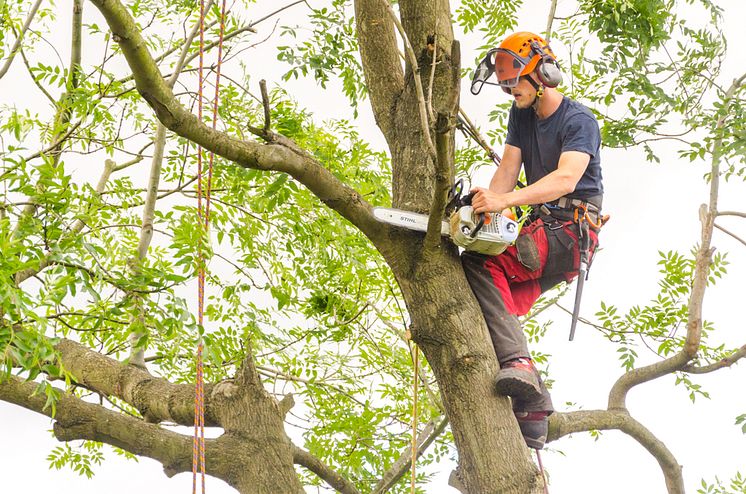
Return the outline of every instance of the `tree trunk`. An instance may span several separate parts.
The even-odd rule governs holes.
[[[527,493],[539,491],[538,474],[519,431],[508,399],[497,395],[493,388],[498,365],[481,312],[463,273],[456,248],[444,241],[436,250],[424,249],[422,234],[392,233],[391,244],[399,247],[386,257],[397,278],[411,315],[413,339],[422,349],[437,378],[459,454],[459,477],[470,493]],[[456,113],[460,79],[458,44],[454,43],[448,0],[421,2],[399,1],[403,26],[418,58],[419,72],[426,98],[429,92],[432,55],[427,46],[428,37],[434,33],[437,45],[437,62],[432,92],[433,114],[446,117],[448,127],[435,130],[433,141],[437,139],[439,160],[445,158],[449,162],[436,165],[426,145],[418,115],[419,104],[413,80],[416,75],[411,66],[406,67],[402,94],[396,101],[392,129],[384,130],[391,151],[393,166],[392,194],[394,207],[428,213],[434,200],[435,186],[439,168],[448,182],[453,184]]]

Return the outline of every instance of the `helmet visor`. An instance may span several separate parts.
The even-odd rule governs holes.
[[[481,91],[482,87],[485,83],[494,85],[496,83],[487,80],[494,74],[494,56],[497,49],[490,49],[475,70],[472,79],[471,90],[472,94],[476,95]]]
[[[498,83],[502,88],[511,88],[516,86],[524,69],[530,61],[530,57],[526,58],[520,56],[508,50],[502,49],[497,49],[494,58],[494,65]]]

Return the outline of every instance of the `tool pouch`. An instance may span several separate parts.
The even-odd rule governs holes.
[[[529,271],[534,272],[541,268],[541,260],[536,242],[532,236],[528,234],[522,234],[524,235],[519,235],[515,243],[517,257],[521,264]]]
[[[553,222],[544,225],[544,230],[546,234],[548,249],[547,261],[541,276],[547,276],[577,271],[578,267],[576,261],[577,255],[575,251],[575,246],[577,242],[577,234],[572,235],[568,230],[576,226],[571,222],[560,223],[558,222]]]

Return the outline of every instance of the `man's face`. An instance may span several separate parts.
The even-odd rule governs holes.
[[[523,76],[519,80],[517,85],[511,88],[511,93],[514,99],[516,106],[521,109],[525,109],[531,107],[536,97],[536,91],[532,85]],[[528,76],[533,78],[533,73]]]

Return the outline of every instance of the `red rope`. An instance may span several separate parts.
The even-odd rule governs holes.
[[[201,478],[201,493],[206,493],[205,476],[204,396],[203,342],[201,333],[198,340],[196,360],[195,411],[193,449],[193,494],[197,494],[197,481],[198,471]],[[209,235],[210,207],[214,157],[214,153],[210,152],[207,170],[207,184],[203,188],[203,176],[202,147],[198,146],[197,164],[198,214],[200,225],[205,230],[204,234]],[[198,82],[198,118],[202,122],[203,114],[204,56],[204,32],[205,4],[204,0],[200,0],[200,30]],[[222,59],[225,22],[226,0],[222,0],[215,88],[213,103],[212,128],[216,128],[218,110],[220,74]],[[204,320],[205,266],[204,256],[200,245],[197,256],[198,268],[198,324],[202,329]]]
[[[203,345],[201,333],[198,342],[196,359],[195,410],[193,446],[193,463],[192,467],[193,479],[193,494],[197,494],[197,484],[198,470],[201,478],[201,493],[205,493],[204,431],[204,419],[203,362],[202,355]],[[203,72],[204,64],[204,28],[205,6],[204,0],[200,0],[200,16],[198,86],[198,119],[202,120],[203,97],[202,93],[204,82]],[[201,245],[198,249],[197,261],[198,265],[198,322],[200,329],[203,323],[204,305],[204,283],[205,279],[204,264]],[[199,145],[197,151],[198,213],[200,226],[206,225],[202,213],[203,208],[202,203],[203,194],[202,185],[202,149]]]
[[[548,486],[547,484],[547,480],[540,453],[538,449],[535,449],[536,453],[540,470],[542,476],[543,482],[544,494],[549,494]]]

